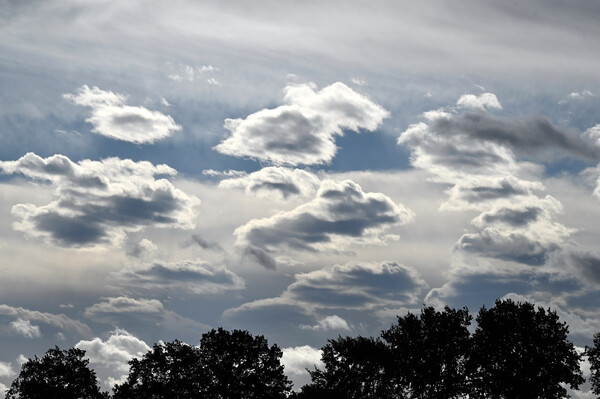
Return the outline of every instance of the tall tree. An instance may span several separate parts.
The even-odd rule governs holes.
[[[19,375],[12,383],[6,394],[5,399],[108,399],[108,394],[100,391],[94,371],[88,368],[89,360],[85,358],[85,351],[74,348],[63,350],[56,347],[47,351],[42,358],[34,357],[23,364]]]
[[[199,398],[205,393],[210,381],[200,357],[200,350],[196,348],[176,340],[161,345],[155,344],[151,350],[140,359],[133,359],[129,361],[130,371],[126,381],[114,387],[113,399],[152,399],[171,398],[176,399]]]
[[[592,392],[600,397],[600,333],[596,333],[593,338],[593,346],[591,347],[586,346],[586,351],[585,353],[588,357],[590,364],[591,375],[590,380],[592,387]]]
[[[303,387],[297,398],[365,399],[370,398],[387,399],[403,397],[395,388],[391,379],[392,360],[389,348],[379,339],[360,337],[348,337],[329,340],[327,345],[322,348],[322,361],[325,366],[323,370],[317,368],[309,372],[311,377],[311,383]]]
[[[114,388],[114,399],[188,399],[192,398],[219,399],[248,398],[284,399],[291,390],[291,383],[284,374],[280,359],[283,352],[275,345],[269,347],[267,340],[262,336],[253,337],[249,332],[240,330],[228,331],[221,328],[204,333],[198,347],[193,347],[178,341],[155,346],[141,359],[130,360],[130,372],[126,381]]]
[[[402,387],[409,393],[409,397],[416,398],[448,399],[461,397],[468,391],[465,367],[470,344],[470,334],[468,328],[472,319],[467,308],[457,310],[447,307],[442,311],[437,311],[432,307],[424,307],[419,316],[411,313],[397,318],[397,323],[387,330],[382,332],[382,338],[389,343],[393,355],[394,367],[394,378],[397,385]]]
[[[282,356],[282,352],[277,345],[269,347],[268,342],[263,336],[253,337],[249,332],[242,330],[235,330],[231,332],[220,328],[203,334],[199,348],[202,361],[209,378],[208,393],[208,398],[231,399],[237,398],[260,399],[272,399],[285,398],[291,390],[291,383],[285,375],[280,360]]]
[[[573,343],[568,340],[568,326],[560,321],[556,313],[528,303],[515,302],[509,299],[496,301],[495,306],[489,309],[482,307],[477,317],[477,328],[473,336],[473,349],[469,368],[473,371],[473,390],[470,396],[474,398],[547,399],[568,397],[566,390],[561,384],[565,384],[575,389],[584,382],[579,364],[580,356],[575,349]]]

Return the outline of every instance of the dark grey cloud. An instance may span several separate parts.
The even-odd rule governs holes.
[[[224,266],[213,266],[207,262],[197,261],[183,261],[179,262],[163,263],[156,262],[145,267],[122,271],[114,275],[117,284],[126,289],[145,294],[154,294],[159,291],[169,291],[173,293],[187,292],[194,294],[215,294],[230,290],[242,290],[245,286],[244,280]]]
[[[557,127],[544,116],[536,115],[521,119],[517,118],[496,117],[482,112],[468,112],[455,115],[450,118],[438,118],[430,125],[430,129],[440,135],[466,136],[467,139],[495,143],[509,147],[516,153],[525,155],[535,158],[539,158],[541,152],[546,152],[579,158],[596,162],[600,160],[600,146],[595,145],[579,132]]]
[[[96,161],[85,160],[75,163],[65,156],[57,155],[44,159],[31,152],[16,161],[0,161],[0,169],[5,173],[20,173],[37,180],[50,181],[58,199],[42,207],[29,204],[18,204],[13,207],[13,214],[21,219],[14,227],[32,236],[43,238],[57,245],[69,247],[83,247],[112,244],[123,240],[126,232],[139,230],[149,225],[155,226],[189,228],[193,227],[193,206],[200,201],[177,189],[166,179],[157,179],[156,175],[173,175],[177,172],[165,165],[154,165],[148,162],[136,162],[112,158]]]
[[[539,266],[544,264],[548,258],[549,254],[559,248],[557,244],[549,243],[544,243],[533,239],[524,234],[515,233],[507,234],[498,234],[489,228],[478,233],[463,235],[456,244],[455,249],[461,249],[468,252],[475,253],[481,256],[502,259],[535,266]]]
[[[255,172],[244,176],[222,180],[219,184],[219,187],[244,189],[246,193],[266,197],[272,197],[280,199],[287,199],[293,197],[308,197],[313,195],[318,188],[320,183],[319,178],[309,172],[299,169],[292,169],[280,167],[267,167]]]
[[[369,310],[373,311],[418,303],[428,286],[416,269],[392,262],[387,263],[351,263],[326,267],[311,272],[297,274],[293,283],[289,285],[279,297],[262,299],[244,304],[238,308],[230,309],[224,314],[228,317],[237,317],[244,314],[287,308],[291,309],[295,314],[312,315],[319,320],[323,320],[323,316],[315,317],[323,312],[329,313],[333,310]],[[304,322],[296,326],[311,326],[311,323]]]
[[[485,213],[480,216],[482,223],[486,224],[501,223],[507,224],[514,227],[522,227],[532,222],[535,222],[543,211],[542,208],[530,206],[523,209],[518,209],[504,208],[494,211]]]
[[[336,249],[346,247],[352,243],[382,243],[384,231],[391,226],[409,222],[413,216],[412,211],[399,204],[394,203],[391,199],[380,193],[365,193],[357,184],[350,181],[340,182],[324,181],[313,200],[291,211],[279,213],[269,218],[254,220],[236,229],[237,245],[250,249],[250,254],[256,257],[263,257],[283,248],[306,251],[317,251],[324,246]],[[265,265],[271,265],[271,261],[267,257]]]
[[[204,249],[209,250],[221,252],[225,251],[224,250],[220,244],[214,241],[207,240],[197,234],[193,234],[191,243],[193,243],[199,246]]]

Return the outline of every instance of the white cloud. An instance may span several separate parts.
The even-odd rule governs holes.
[[[234,177],[245,176],[248,172],[235,170],[219,171],[211,169],[207,169],[202,171],[202,174],[207,176],[216,177],[224,176],[227,177]]]
[[[23,336],[27,338],[37,338],[41,337],[41,332],[39,326],[34,325],[33,326],[29,320],[24,320],[20,318],[10,323],[10,328],[18,334]]]
[[[301,330],[302,329],[318,331],[341,330],[350,330],[350,327],[346,321],[342,318],[336,315],[331,315],[333,316],[328,316],[318,321],[317,325],[300,325]]]
[[[205,81],[210,85],[219,86],[222,84],[214,78],[209,78]]]
[[[215,72],[219,70],[219,69],[211,65],[203,65],[199,67],[197,67],[198,72],[203,73],[211,72]]]
[[[503,109],[495,94],[491,93],[483,93],[478,96],[471,94],[466,94],[460,97],[456,104],[460,108],[466,108],[484,111],[483,110],[487,109]]]
[[[0,378],[4,378],[11,377],[16,374],[15,373],[13,369],[11,363],[5,362],[0,361]]]
[[[345,129],[357,132],[362,128],[373,132],[389,114],[388,112],[365,96],[354,91],[342,83],[338,82],[324,88],[316,93],[314,84],[289,85],[285,88],[284,105],[271,109],[264,109],[248,116],[244,119],[226,119],[224,127],[231,132],[231,136],[215,147],[218,152],[239,157],[249,157],[276,164],[285,164],[292,165],[329,163],[336,154],[335,136],[342,135]]]
[[[63,97],[79,105],[91,107],[91,116],[85,121],[95,126],[92,131],[107,137],[139,144],[152,143],[170,136],[175,131],[181,130],[181,126],[177,125],[171,116],[165,115],[157,111],[152,111],[140,106],[127,106],[125,95],[102,90],[95,86],[90,89],[87,85],[83,85],[76,94],[64,94]]]
[[[284,365],[284,372],[287,374],[301,375],[308,374],[306,370],[307,368],[312,370],[316,366],[322,369],[324,366],[321,360],[322,351],[307,345],[304,346],[290,347],[282,349],[283,355],[280,362]]]
[[[312,197],[319,187],[320,181],[318,177],[306,171],[299,169],[292,169],[280,167],[267,167],[245,176],[222,180],[219,184],[219,187],[244,189],[247,194],[252,194],[261,197],[271,197],[277,199],[285,199],[298,196],[303,197]]]
[[[4,304],[0,304],[0,315],[4,315],[16,317],[23,320],[30,321],[34,321],[44,323],[66,331],[74,331],[82,335],[87,336],[91,335],[91,329],[84,323],[71,319],[63,314],[54,314],[35,311],[19,307],[14,307]]]
[[[139,358],[149,351],[150,347],[143,341],[137,338],[125,330],[117,329],[111,332],[111,335],[105,340],[98,337],[91,340],[81,340],[74,347],[86,351],[86,357],[88,357],[92,366],[98,364],[110,368],[119,373],[126,373],[129,369],[127,362],[133,358]]]
[[[29,359],[22,354],[19,354],[19,355],[16,360],[21,365],[22,365],[28,361]]]
[[[558,104],[565,104],[571,101],[583,100],[587,98],[593,97],[597,96],[594,93],[589,90],[584,90],[581,92],[572,92],[564,98],[558,102],[560,103]]]
[[[156,179],[156,175],[176,175],[176,171],[166,165],[154,165],[146,161],[137,162],[115,158],[109,158],[99,161],[83,160],[75,163],[65,156],[59,154],[44,159],[30,152],[16,161],[0,161],[0,170],[6,173],[20,173],[32,179],[50,182],[55,189],[57,200],[43,206],[28,204],[16,204],[11,211],[21,221],[14,223],[14,228],[34,237],[40,238],[57,245],[69,247],[91,247],[101,245],[113,245],[123,241],[127,232],[138,231],[148,226],[190,229],[194,227],[194,207],[200,200],[177,189],[165,178]]]
[[[172,105],[163,97],[161,97],[160,101],[162,105],[166,107],[170,107]]]
[[[279,213],[271,217],[253,220],[233,231],[237,238],[236,245],[258,260],[263,266],[272,268],[275,264],[270,255],[276,251],[284,249],[308,251],[333,250],[341,250],[353,245],[384,245],[386,240],[398,238],[384,233],[392,226],[409,223],[413,218],[413,212],[401,204],[397,204],[388,197],[380,193],[365,193],[358,184],[351,181],[337,182],[330,180],[324,180],[321,185],[314,199],[290,211]]]
[[[113,297],[109,298],[106,298],[106,301],[94,304],[91,306],[85,309],[84,316],[92,318],[99,315],[108,314],[137,313],[161,313],[165,311],[163,304],[159,300],[153,299],[137,299],[125,297]]]

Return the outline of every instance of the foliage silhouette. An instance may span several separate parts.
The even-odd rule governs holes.
[[[468,356],[470,341],[470,334],[468,328],[472,319],[467,308],[457,310],[447,307],[442,311],[437,311],[432,307],[425,307],[421,312],[420,316],[410,313],[397,319],[397,324],[382,333],[382,338],[389,343],[393,359],[394,378],[397,386],[404,388],[410,398],[450,399],[462,397],[467,393],[465,364]]]
[[[322,360],[325,366],[324,370],[317,369],[309,371],[312,383],[304,386],[298,396],[300,398],[343,398],[347,399],[372,398],[401,398],[394,393],[393,381],[390,377],[392,366],[391,352],[388,347],[378,339],[359,337],[354,338],[348,337],[329,340],[327,345],[322,348]]]
[[[596,395],[600,397],[600,333],[596,333],[593,338],[593,346],[591,347],[586,346],[586,350],[585,353],[588,357],[590,363],[590,367],[591,373],[590,380],[592,387],[592,392]]]
[[[496,301],[495,306],[489,309],[482,307],[477,317],[477,328],[472,338],[473,342],[469,365],[473,378],[473,386],[469,397],[475,398],[546,399],[568,397],[566,390],[560,383],[566,384],[575,389],[584,382],[579,362],[581,357],[568,339],[568,325],[560,322],[556,312],[538,307],[536,311],[534,304],[516,302],[509,299]]]
[[[291,389],[291,384],[283,372],[283,366],[279,363],[283,352],[275,345],[269,347],[267,340],[262,336],[253,337],[249,332],[240,330],[228,331],[221,328],[204,333],[197,348],[176,341],[162,345],[157,345],[140,360],[134,358],[130,363],[130,372],[126,382],[114,388],[114,399],[204,398],[213,399],[255,398],[274,399],[285,398]]]
[[[19,375],[12,383],[10,388],[7,392],[5,398],[12,399],[109,399],[108,393],[101,392],[97,384],[96,373],[88,368],[89,361],[85,357],[85,351],[74,348],[63,350],[57,347],[48,350],[41,359],[36,356],[23,364]]]

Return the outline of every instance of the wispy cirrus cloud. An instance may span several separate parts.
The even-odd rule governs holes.
[[[91,116],[85,120],[94,126],[92,131],[101,135],[114,139],[140,144],[152,143],[170,136],[173,132],[181,130],[181,126],[177,125],[171,116],[139,106],[131,106],[126,104],[127,95],[102,90],[95,86],[91,88],[85,85],[78,89],[77,94],[63,94],[64,98],[78,105],[85,106],[91,108]]]
[[[189,229],[194,227],[194,207],[200,200],[174,187],[166,178],[158,179],[154,176],[171,176],[177,174],[175,170],[166,165],[154,165],[149,162],[108,158],[100,161],[84,160],[75,163],[65,156],[59,154],[44,159],[33,153],[28,153],[16,161],[0,161],[0,171],[9,174],[20,173],[32,179],[48,182],[54,187],[57,199],[46,205],[16,204],[11,211],[20,220],[14,224],[15,229],[22,231],[31,236],[65,247],[89,247],[101,245],[113,245],[123,240],[127,232],[139,230],[149,225],[164,227]]]
[[[225,126],[232,134],[215,148],[218,152],[238,157],[248,157],[279,165],[320,164],[329,163],[336,154],[335,136],[343,135],[344,130],[351,130],[357,132],[361,129],[373,132],[389,114],[386,110],[365,96],[356,92],[344,84],[338,82],[317,91],[315,84],[288,85],[284,90],[284,105],[271,109],[264,109],[250,115],[244,119],[226,119]]]

